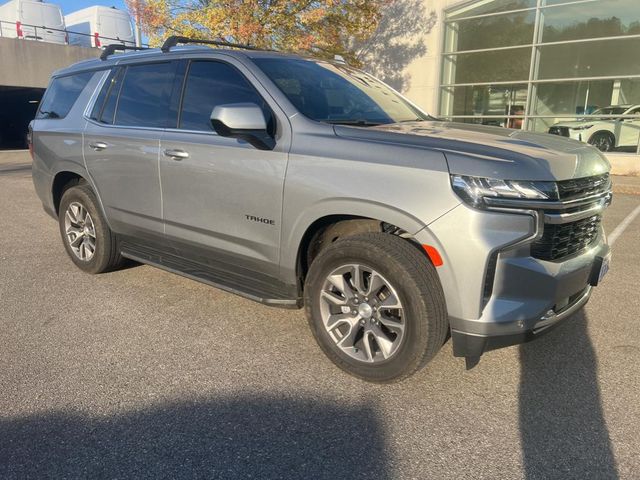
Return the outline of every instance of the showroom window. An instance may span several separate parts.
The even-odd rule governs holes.
[[[553,133],[591,143],[604,151],[640,153],[640,56],[633,53],[640,51],[640,0],[474,0],[446,12],[440,98],[440,117],[459,121]]]

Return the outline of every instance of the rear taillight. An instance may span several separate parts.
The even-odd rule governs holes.
[[[23,38],[24,34],[23,33],[21,22],[17,21],[19,22],[16,22],[16,29],[17,37],[19,38]]]
[[[101,47],[101,43],[99,33],[95,32],[97,33],[94,33],[94,39],[95,47],[97,47],[97,48]]]

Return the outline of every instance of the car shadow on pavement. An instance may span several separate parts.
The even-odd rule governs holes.
[[[315,478],[366,478],[385,479],[390,477],[386,457],[388,450],[384,441],[383,428],[372,406],[347,406],[310,399],[267,397],[238,395],[232,398],[225,398],[202,402],[169,404],[115,416],[87,416],[71,413],[48,413],[22,418],[0,420],[0,478],[260,478],[278,479]]]
[[[604,417],[597,377],[597,363],[594,349],[588,334],[586,314],[582,310],[556,330],[536,341],[520,346],[521,372],[519,406],[520,427],[525,479],[616,479],[618,475],[609,435]]]

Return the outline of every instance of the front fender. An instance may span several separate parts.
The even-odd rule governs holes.
[[[320,201],[304,211],[297,217],[290,228],[283,232],[281,247],[281,273],[285,282],[296,283],[296,271],[299,248],[305,235],[315,222],[324,218],[338,216],[348,216],[370,218],[394,225],[411,234],[417,233],[426,226],[422,221],[409,213],[395,207],[371,201],[351,198],[333,198]]]

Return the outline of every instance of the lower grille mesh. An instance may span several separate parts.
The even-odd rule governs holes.
[[[544,260],[556,260],[576,253],[593,243],[597,238],[601,221],[601,216],[597,215],[588,218],[565,224],[545,224],[543,234],[541,238],[532,244],[531,253],[533,257]]]

